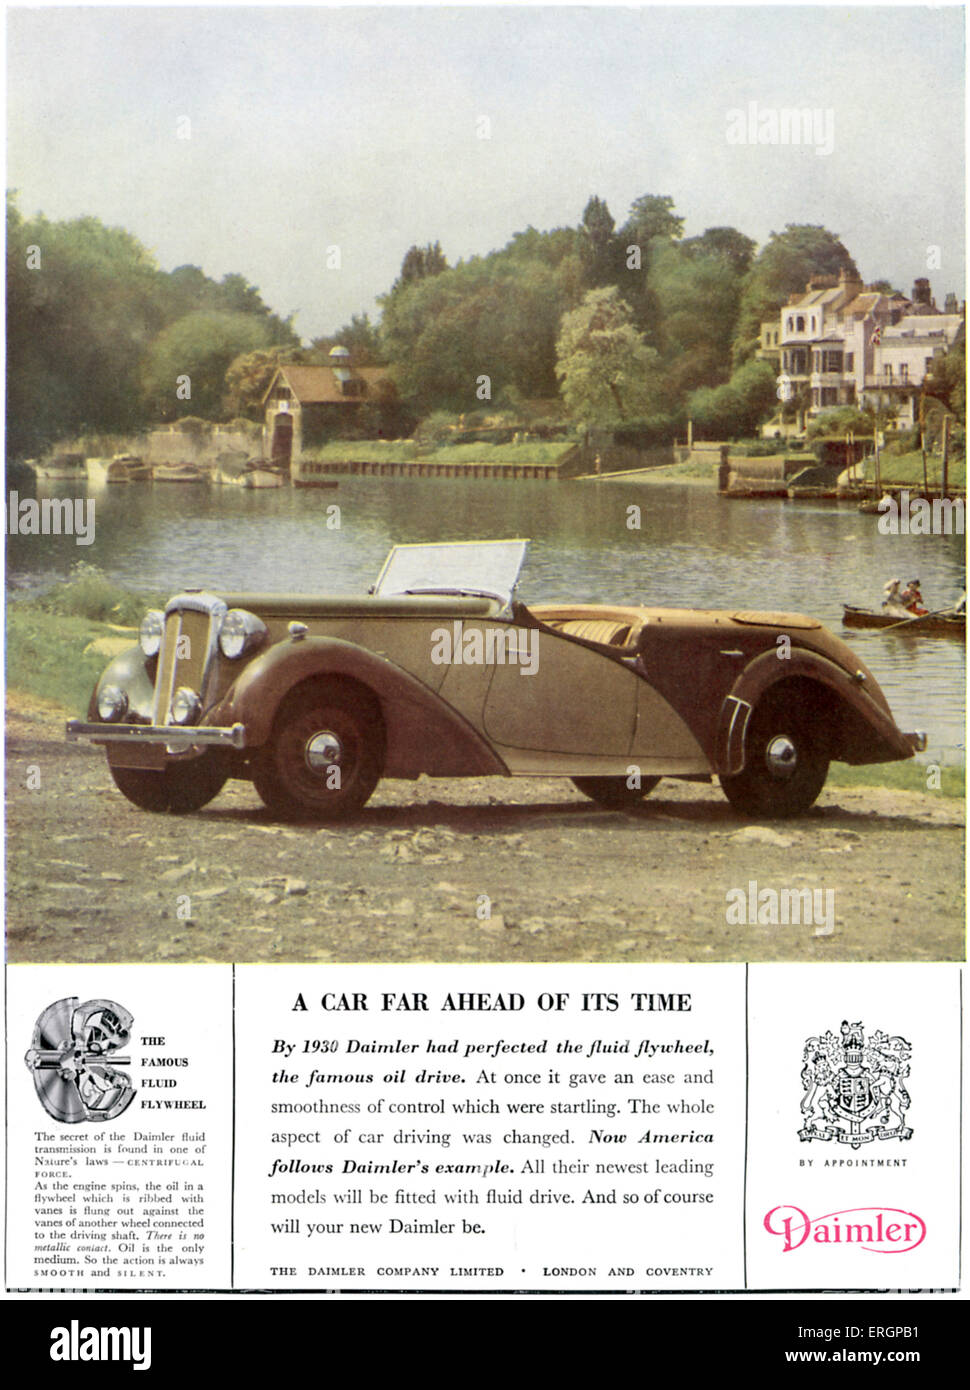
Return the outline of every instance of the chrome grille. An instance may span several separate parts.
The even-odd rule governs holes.
[[[165,609],[164,631],[156,673],[153,724],[173,724],[171,709],[173,695],[180,687],[187,686],[200,695],[204,707],[206,703],[206,688],[217,649],[218,635],[228,606],[215,595],[200,593],[180,594],[169,601]]]

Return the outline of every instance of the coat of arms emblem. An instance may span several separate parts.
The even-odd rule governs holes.
[[[840,1038],[831,1031],[808,1039],[803,1054],[802,1085],[805,1093],[801,1104],[804,1122],[798,1136],[802,1141],[819,1140],[849,1144],[855,1150],[876,1139],[909,1139],[913,1132],[904,1121],[911,1100],[904,1083],[910,1072],[911,1045],[902,1037],[875,1030],[866,1040],[862,1022],[842,1021]]]

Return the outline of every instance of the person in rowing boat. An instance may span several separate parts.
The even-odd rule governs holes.
[[[910,581],[900,596],[900,601],[907,611],[914,616],[925,616],[930,611],[924,606],[923,599],[920,589],[920,582],[918,578]]]
[[[909,616],[901,589],[901,581],[898,577],[890,580],[884,586],[882,607],[888,614],[901,618]]]

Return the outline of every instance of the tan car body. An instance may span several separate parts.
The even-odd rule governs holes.
[[[667,776],[704,780],[718,775],[731,800],[732,780],[751,776],[752,740],[767,710],[792,711],[770,745],[773,759],[787,740],[808,754],[855,764],[910,758],[923,736],[902,734],[876,681],[848,647],[815,620],[798,614],[683,610],[632,606],[504,603],[487,597],[431,595],[313,598],[296,595],[187,593],[167,604],[160,653],[147,658],[138,647],[111,662],[92,697],[88,722],[71,721],[68,735],[103,742],[119,785],[156,787],[151,776],[179,764],[180,786],[190,781],[186,763],[217,760],[224,776],[253,776],[262,793],[268,751],[285,741],[284,721],[306,705],[345,711],[352,743],[369,742],[368,777],[550,775],[577,778],[588,795],[622,793],[621,780]],[[219,650],[219,626],[232,608],[254,615],[264,630],[250,652],[232,661]],[[442,633],[454,632],[453,653],[498,643],[498,660],[440,660]],[[173,724],[172,698],[184,688],[199,692],[199,714],[189,728]],[[99,712],[105,689],[124,691],[125,708],[122,720],[104,720]],[[311,760],[312,720],[305,730],[306,770],[326,768],[324,753]],[[158,809],[194,809],[202,793]],[[285,781],[286,759],[281,751],[272,776]],[[342,735],[330,731],[339,763]],[[528,650],[532,669],[514,657]],[[270,800],[299,811],[281,795]],[[302,810],[327,815],[315,802]],[[362,732],[353,732],[355,707]]]

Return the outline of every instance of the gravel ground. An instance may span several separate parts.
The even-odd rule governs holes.
[[[964,805],[959,799],[876,788],[826,790],[810,814],[792,821],[748,825],[729,807],[717,787],[664,781],[633,814],[601,810],[559,779],[383,782],[356,822],[323,827],[274,822],[248,782],[233,782],[204,810],[188,817],[153,815],[132,808],[112,785],[102,751],[63,741],[63,713],[38,701],[18,701],[7,713],[7,941],[9,962],[236,961],[768,961],[958,960],[964,958]],[[747,897],[752,880],[759,890],[819,889],[815,923],[793,925],[728,922],[728,904]]]

